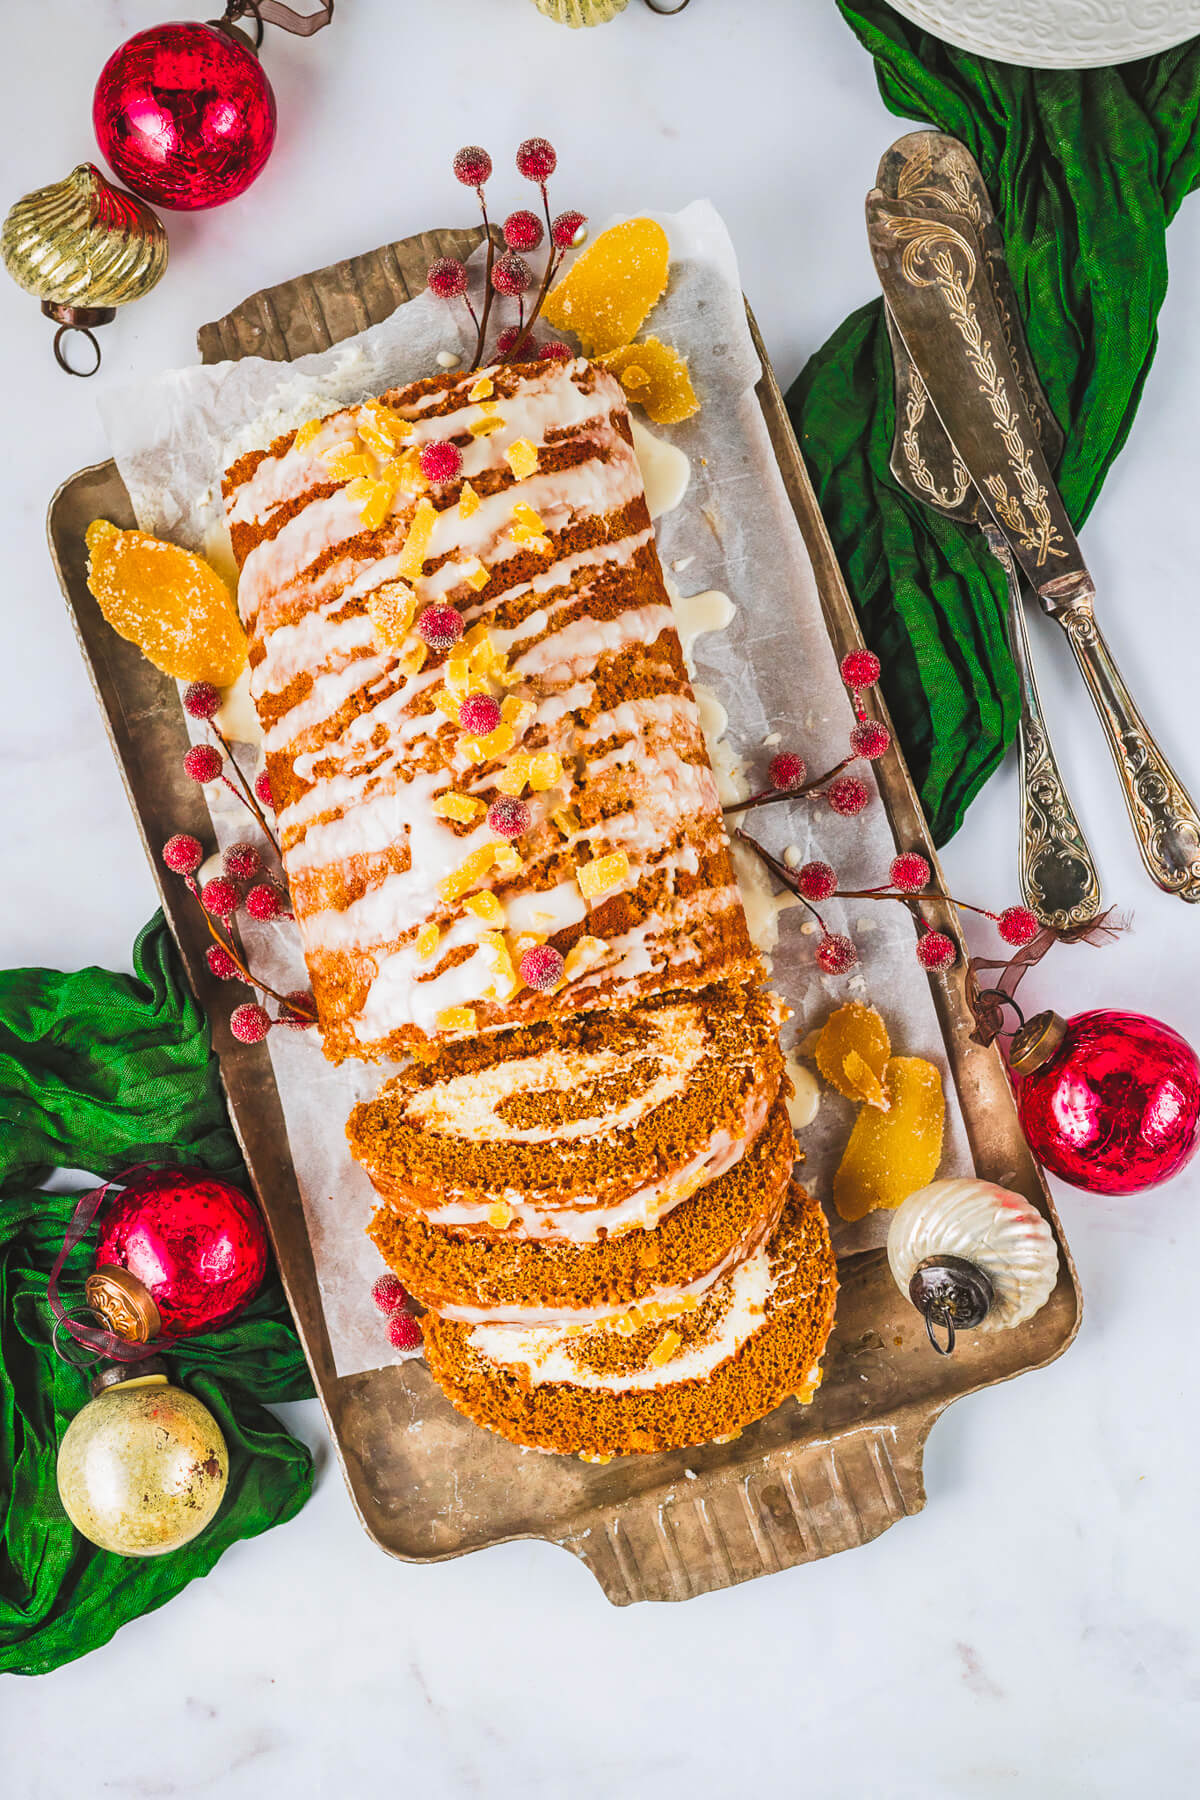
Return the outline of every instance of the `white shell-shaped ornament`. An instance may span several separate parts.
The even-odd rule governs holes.
[[[889,1230],[887,1248],[892,1275],[907,1299],[911,1277],[919,1264],[929,1258],[950,1255],[972,1263],[987,1275],[994,1289],[994,1301],[978,1330],[988,1331],[1013,1327],[1032,1317],[1048,1300],[1057,1280],[1058,1250],[1048,1223],[1024,1196],[976,1178],[936,1181],[909,1196],[895,1212]]]

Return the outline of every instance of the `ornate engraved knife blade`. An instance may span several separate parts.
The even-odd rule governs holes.
[[[1159,887],[1191,902],[1200,901],[1200,814],[1155,741],[1133,701],[1093,616],[1094,585],[1040,446],[1009,352],[991,286],[981,275],[983,251],[969,220],[915,204],[913,196],[892,200],[876,189],[867,198],[868,235],[886,301],[912,362],[962,464],[1046,610],[1063,626],[1107,737],[1145,868]]]

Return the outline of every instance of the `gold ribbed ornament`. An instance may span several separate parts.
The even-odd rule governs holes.
[[[572,28],[591,26],[610,21],[625,9],[629,0],[533,0],[538,10],[547,16]]]
[[[55,357],[67,372],[92,374],[94,369],[76,370],[65,360],[60,343],[66,330],[81,330],[91,341],[99,367],[100,352],[90,328],[110,321],[119,306],[141,298],[153,288],[166,270],[169,250],[165,228],[148,205],[111,185],[94,165],[83,162],[63,180],[31,192],[13,206],[0,229],[0,254],[10,275],[21,287],[41,299],[43,312],[60,324],[54,341]]]

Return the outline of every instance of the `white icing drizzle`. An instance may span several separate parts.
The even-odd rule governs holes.
[[[684,452],[651,430],[631,415],[633,447],[641,473],[651,519],[657,519],[675,508],[682,500],[690,479],[690,461]]]

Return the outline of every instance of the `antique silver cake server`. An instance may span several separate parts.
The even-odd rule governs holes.
[[[1095,588],[1043,453],[1009,348],[1002,314],[983,270],[986,254],[973,220],[961,213],[950,217],[911,190],[892,199],[876,188],[867,198],[867,225],[873,256],[895,325],[962,466],[1048,614],[1064,628],[1106,735],[1145,867],[1158,886],[1190,902],[1200,901],[1200,815],[1136,708],[1094,617]]]
[[[1018,738],[1020,817],[1017,870],[1023,899],[1043,923],[1061,927],[1087,922],[1099,912],[1103,900],[1095,863],[1060,772],[1042,710],[1024,612],[1020,573],[1002,534],[996,529],[928,398],[890,314],[885,307],[895,378],[895,427],[890,467],[895,478],[913,497],[958,522],[979,528],[1005,573],[1007,593],[1006,630],[1021,693]],[[963,215],[974,225],[984,252],[983,273],[992,288],[1021,391],[1048,462],[1056,465],[1064,440],[1030,357],[998,227],[982,175],[963,143],[946,134],[924,131],[906,134],[884,153],[877,174],[877,187],[889,198],[911,197],[948,215]]]

